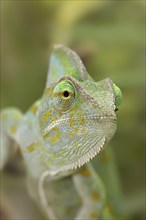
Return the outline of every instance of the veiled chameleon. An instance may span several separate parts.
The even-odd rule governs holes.
[[[5,164],[11,148],[11,140],[16,141],[22,153],[27,171],[30,193],[34,199],[39,205],[50,219],[114,219],[113,215],[107,204],[106,188],[95,167],[89,161],[96,156],[108,141],[112,138],[115,133],[117,125],[117,121],[115,112],[119,107],[122,97],[120,89],[108,78],[99,82],[95,82],[88,74],[82,62],[76,53],[61,45],[57,45],[53,47],[50,57],[48,77],[45,89],[41,99],[34,104],[24,115],[17,108],[7,108],[1,111],[1,130],[2,140],[1,145],[2,149],[1,164],[1,168]]]

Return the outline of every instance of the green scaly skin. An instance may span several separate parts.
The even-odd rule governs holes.
[[[2,142],[1,147],[2,153],[1,168],[5,165],[10,153],[12,139],[18,144],[23,156],[28,176],[28,183],[30,194],[47,215],[49,219],[112,219],[117,218],[119,210],[120,204],[117,191],[108,189],[106,193],[106,183],[102,182],[109,175],[109,171],[105,172],[100,177],[97,172],[104,168],[101,161],[94,159],[94,166],[91,160],[97,155],[106,144],[115,134],[117,125],[117,121],[115,111],[119,108],[122,98],[122,94],[119,88],[109,78],[96,82],[89,76],[82,62],[76,53],[61,45],[57,45],[53,47],[50,57],[48,77],[45,90],[41,99],[34,104],[24,115],[17,108],[7,108],[1,111],[1,128]],[[107,152],[108,164],[110,168],[110,153]],[[96,164],[98,164],[98,168],[96,170]],[[109,208],[109,199],[111,203]],[[116,195],[112,194],[113,191]]]

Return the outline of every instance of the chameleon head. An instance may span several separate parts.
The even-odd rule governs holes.
[[[69,76],[65,76],[60,79],[58,83],[53,83],[48,87],[46,89],[43,96],[38,115],[46,154],[47,161],[52,174],[72,170],[83,165],[98,154],[103,147],[113,136],[116,130],[116,117],[115,110],[119,109],[119,106],[122,98],[122,94],[119,88],[109,78],[95,83],[88,74],[85,80],[79,80],[75,77]]]

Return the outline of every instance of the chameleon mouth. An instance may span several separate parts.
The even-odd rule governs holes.
[[[66,157],[69,155],[67,154],[71,154],[71,150],[69,150],[65,155],[64,153],[64,157],[68,158],[67,163],[63,165],[59,166],[56,167],[55,170],[50,171],[50,174],[53,176],[59,173],[67,172],[71,172],[71,171],[81,167],[95,157],[102,149],[107,141],[107,139],[106,134],[102,133],[98,136],[98,134],[96,138],[96,133],[97,131],[95,129],[95,134],[92,141],[92,136],[86,139],[88,139],[88,147],[86,147],[87,150],[78,158],[75,159],[71,161],[70,158]],[[100,123],[101,122],[105,120],[106,120],[112,123],[116,120],[116,116],[114,115],[107,115],[101,116],[94,115],[90,116],[81,116],[81,118],[84,118],[88,120],[93,120]],[[79,119],[78,117],[69,118],[69,117],[67,118],[62,118],[57,120],[51,124],[44,130],[43,134],[44,136],[48,134],[54,127],[61,124],[61,123],[66,121],[67,122],[72,119],[76,120],[80,120]],[[114,128],[112,132],[111,130],[112,136],[113,136],[115,132],[116,128],[115,126],[115,130]],[[81,137],[78,137],[78,141],[80,138]],[[67,144],[68,144],[72,145],[68,142]],[[115,123],[114,123],[115,125],[117,124]],[[87,136],[86,133],[85,136]],[[70,164],[69,162],[70,160]]]
[[[52,123],[46,128],[45,128],[43,132],[43,136],[47,135],[51,130],[52,129],[63,122],[67,122],[71,120],[79,120],[78,117],[70,117],[66,118],[63,118],[59,119]],[[81,116],[80,119],[92,120],[96,121],[95,120],[99,122],[103,120],[108,119],[114,120],[117,118],[113,115],[107,115],[99,116],[95,115],[89,116],[91,115],[87,116],[89,115],[85,116]]]

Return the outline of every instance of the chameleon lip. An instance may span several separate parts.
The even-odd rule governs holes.
[[[67,118],[63,118],[59,119],[52,123],[46,128],[45,128],[43,132],[43,136],[47,135],[50,131],[52,129],[57,125],[58,125],[63,122],[66,121],[68,121],[72,119],[78,120],[78,117],[69,117]],[[94,115],[90,116],[91,115],[87,116],[82,116],[79,118],[84,118],[88,120],[96,120],[98,119],[99,121],[105,119],[110,118],[114,120],[116,120],[116,117],[113,115],[106,115],[100,116]]]

